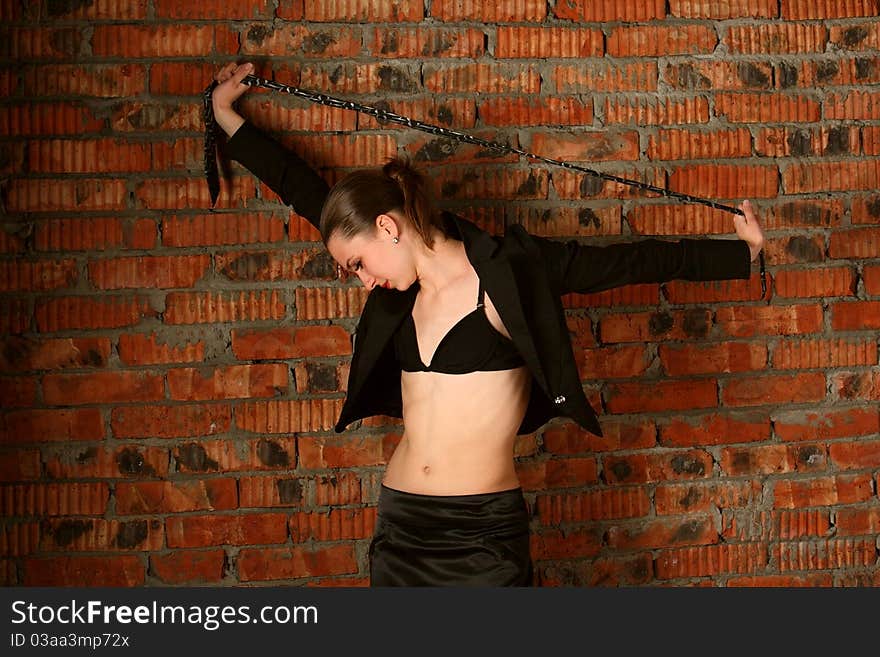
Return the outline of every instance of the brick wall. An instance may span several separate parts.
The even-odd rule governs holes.
[[[142,585],[290,583],[324,586],[364,585],[380,475],[403,427],[380,417],[338,436],[332,430],[347,378],[350,333],[366,297],[363,286],[339,279],[315,231],[244,170],[234,164],[213,212],[201,168],[200,92],[225,61],[254,61],[262,76],[353,99],[606,171],[733,204],[751,197],[767,231],[768,300],[760,300],[760,281],[636,286],[564,298],[585,390],[603,412],[604,439],[557,420],[517,442],[518,471],[534,513],[532,551],[542,585],[879,585],[880,457],[878,337],[880,326],[880,14],[877,0],[588,1],[584,0],[209,0],[185,3],[174,0],[0,0],[0,165],[3,199],[0,245],[0,582],[6,585]],[[601,244],[643,236],[732,235],[731,216],[702,206],[684,205],[553,167],[534,165],[268,92],[250,92],[240,111],[302,154],[332,182],[343,172],[407,151],[427,166],[441,203],[495,232],[516,221],[537,233]]]

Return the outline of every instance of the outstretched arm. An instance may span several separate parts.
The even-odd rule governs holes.
[[[735,215],[734,224],[739,240],[719,239],[684,239],[677,241],[650,239],[601,247],[585,245],[575,240],[561,241],[544,238],[533,238],[541,253],[553,282],[560,294],[572,292],[591,293],[629,284],[644,283],[658,283],[676,279],[698,281],[733,279],[749,279],[752,261],[757,258],[764,244],[763,233],[749,202],[745,201],[740,207],[746,216]]]
[[[254,70],[251,64],[237,65],[233,63],[223,68],[215,77],[219,83],[212,93],[212,103],[216,121],[229,138],[225,150],[230,157],[239,162],[255,175],[279,196],[285,204],[292,206],[297,213],[319,229],[321,211],[329,190],[327,183],[298,156],[258,129],[234,110],[233,104],[249,87],[240,81]]]

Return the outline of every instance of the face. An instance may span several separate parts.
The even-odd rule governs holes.
[[[342,268],[351,275],[356,275],[367,288],[371,290],[377,286],[390,289],[405,290],[416,280],[415,271],[410,264],[402,242],[394,245],[393,238],[398,235],[395,223],[381,222],[381,216],[377,221],[377,228],[372,235],[367,232],[348,239],[333,234],[327,242],[327,248],[331,255]]]

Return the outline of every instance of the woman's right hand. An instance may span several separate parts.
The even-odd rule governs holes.
[[[219,84],[214,89],[212,95],[212,101],[215,110],[231,109],[233,103],[249,89],[248,85],[241,84],[242,80],[253,71],[253,64],[249,63],[240,64],[230,63],[218,72],[215,77]]]
[[[215,76],[215,80],[219,83],[212,92],[212,102],[215,120],[228,137],[232,137],[245,121],[232,107],[233,103],[249,89],[248,85],[241,84],[241,80],[253,71],[253,65],[249,63],[238,65],[234,63],[230,63],[218,72]]]

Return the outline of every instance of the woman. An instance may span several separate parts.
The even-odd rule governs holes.
[[[529,554],[528,511],[514,467],[513,448],[516,435],[532,432],[554,417],[565,416],[601,436],[596,415],[585,398],[573,355],[560,297],[569,292],[593,292],[629,283],[749,278],[751,263],[763,247],[763,234],[747,200],[741,206],[746,216],[733,219],[739,240],[643,240],[637,243],[595,247],[532,236],[519,226],[511,226],[504,237],[495,238],[462,218],[432,211],[420,175],[399,159],[378,170],[354,172],[328,191],[325,183],[303,161],[257,130],[233,110],[232,104],[248,87],[239,83],[253,66],[230,64],[218,73],[212,100],[217,122],[228,135],[227,153],[249,169],[319,229],[332,257],[371,290],[355,332],[347,395],[336,429],[339,433],[355,420],[377,414],[403,418],[404,434],[386,468],[379,498],[377,526],[370,547],[371,585],[530,585],[533,571]]]

